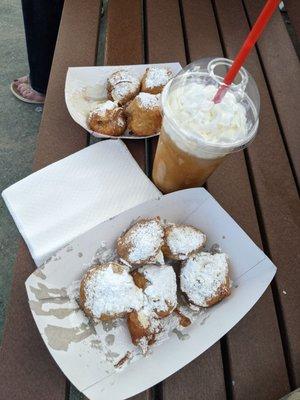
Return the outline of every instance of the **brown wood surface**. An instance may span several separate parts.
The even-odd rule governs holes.
[[[104,62],[107,65],[121,65],[140,64],[144,63],[144,52],[143,29],[142,23],[143,19],[143,13],[142,2],[139,0],[110,0],[108,5],[107,28],[105,53]],[[146,170],[145,144],[145,140],[127,140],[125,143],[132,154],[142,168]]]
[[[300,63],[294,47],[291,41],[282,17],[278,10],[273,16],[263,36],[258,42],[259,55],[263,64],[269,85],[269,89],[273,99],[278,118],[295,173],[298,185],[300,178],[300,115],[299,111],[300,97]],[[254,23],[266,0],[245,0],[245,6],[251,25]],[[300,16],[300,2],[298,1],[298,12]]]
[[[144,54],[142,18],[142,2],[139,0],[110,0],[108,6],[106,44],[104,61],[106,65],[121,65],[140,64],[144,63]],[[145,140],[127,140],[125,142],[130,151],[143,170],[146,169]],[[146,400],[151,398],[151,389],[133,397],[132,400]]]
[[[300,7],[299,0],[284,0],[285,7],[288,13],[289,18],[297,35],[298,39],[299,42],[300,38]]]
[[[226,398],[221,350],[220,343],[217,343],[194,361],[161,383],[161,390],[164,400],[204,399],[222,399]],[[146,2],[147,32],[148,62],[163,62],[178,61],[184,66],[186,62],[183,34],[181,23],[181,18],[179,6],[176,0],[150,0]],[[156,140],[154,140],[152,150],[154,155]]]
[[[234,399],[276,399],[288,391],[289,387],[285,364],[272,294],[270,287],[252,310],[227,334],[227,341],[230,366],[231,388]],[[240,152],[229,157],[218,169],[208,181],[207,188],[220,203],[260,247],[262,247],[258,224],[244,154]],[[222,49],[212,6],[210,0],[204,0],[200,3],[195,0],[184,0],[183,5],[189,53],[192,61],[200,58],[218,55],[222,56]],[[205,24],[199,24],[199,21],[205,21]]]
[[[24,282],[35,268],[34,264],[25,244],[21,242],[15,266],[10,302],[7,315],[0,355],[0,398],[12,400],[65,400],[66,392],[66,379],[57,367],[47,350],[36,327],[30,312]],[[62,17],[62,22],[59,32],[58,43],[56,47],[44,111],[38,139],[34,165],[35,170],[83,148],[86,144],[87,138],[82,129],[72,121],[68,114],[65,106],[63,89],[66,71],[68,66],[83,65],[94,65],[97,44],[100,4],[100,0],[90,0],[86,12],[86,18],[78,18],[82,9],[82,0],[66,0]]]
[[[300,295],[298,283],[299,279],[299,244],[300,240],[299,207],[298,195],[290,166],[262,70],[257,54],[254,50],[249,57],[246,67],[252,74],[259,88],[261,99],[261,108],[259,132],[256,139],[250,146],[248,152],[250,165],[251,181],[257,206],[260,227],[263,237],[263,243],[267,252],[277,266],[278,270],[273,288],[281,327],[283,334],[283,342],[291,380],[292,386],[300,386],[300,343],[299,338],[300,324],[299,315]],[[242,4],[239,0],[229,0],[225,3],[220,0],[215,0],[224,43],[228,57],[233,58],[240,46],[242,40],[248,33],[245,14]]]
[[[253,51],[246,66],[255,78],[261,94],[261,119],[258,137],[248,150],[229,157],[208,182],[207,188],[261,248],[265,249],[278,267],[276,281],[273,285],[273,295],[270,288],[242,321],[229,332],[222,346],[219,342],[190,364],[155,388],[135,396],[133,400],[147,400],[153,398],[158,400],[235,399],[274,400],[290,390],[286,366],[287,362],[291,387],[300,386],[299,295],[297,288],[299,280],[299,213],[298,200],[293,173],[289,161],[293,162],[295,176],[298,171],[299,151],[297,111],[284,100],[292,98],[299,102],[299,88],[292,86],[290,79],[297,71],[295,54],[278,13],[270,23],[270,29],[258,44],[259,56]],[[247,33],[263,2],[248,0],[178,0],[109,0],[104,64],[113,65],[179,61],[183,66],[188,61],[208,56],[221,55],[223,49],[229,58],[233,58]],[[24,282],[35,267],[25,245],[22,241],[15,266],[11,296],[0,355],[0,398],[21,400],[66,400],[66,380],[48,353],[36,329],[27,304]],[[62,90],[68,66],[94,65],[97,46],[100,0],[89,0],[82,19],[82,0],[66,0],[39,134],[34,166],[35,170],[70,154],[86,146],[88,142],[86,134],[68,115]],[[144,141],[125,141],[129,149],[142,168],[146,171],[147,149],[152,148],[152,158],[157,140]],[[298,0],[287,0],[288,6]],[[279,330],[277,316],[280,322],[281,336]],[[143,17],[143,2],[146,12]]]

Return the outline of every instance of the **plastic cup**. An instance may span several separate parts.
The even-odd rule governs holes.
[[[162,127],[155,156],[153,168],[153,181],[162,192],[167,193],[174,191],[203,185],[207,179],[222,162],[227,155],[245,148],[256,136],[259,120],[260,99],[255,81],[245,69],[241,68],[234,82],[228,90],[221,103],[213,104],[213,97],[222,83],[227,70],[231,65],[233,61],[223,58],[208,58],[199,60],[187,66],[174,78],[165,87],[162,94],[162,112],[163,116]]]

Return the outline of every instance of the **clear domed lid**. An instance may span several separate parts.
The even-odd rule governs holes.
[[[245,68],[241,68],[234,82],[228,89],[221,103],[217,104],[212,103],[214,96],[221,85],[228,69],[234,61],[224,58],[206,58],[191,63],[181,70],[169,83],[163,91],[162,100],[163,114],[171,121],[175,128],[181,130],[183,135],[189,135],[189,140],[193,139],[201,141],[207,146],[216,146],[233,150],[238,150],[244,147],[254,138],[258,126],[260,103],[259,93],[255,81]]]

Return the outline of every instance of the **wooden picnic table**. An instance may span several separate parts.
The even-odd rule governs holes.
[[[300,319],[299,218],[298,187],[300,172],[300,120],[299,116],[300,90],[299,61],[280,14],[276,12],[262,39],[250,56],[246,66],[256,80],[261,96],[261,116],[258,136],[248,149],[229,157],[207,183],[207,189],[270,257],[278,268],[276,278],[253,309],[222,339],[190,364],[155,387],[133,397],[137,400],[152,400],[278,399],[300,385]],[[194,60],[209,56],[224,56],[233,58],[263,5],[265,0],[110,0],[108,5],[104,65],[114,65],[179,61],[182,66]],[[33,170],[37,170],[94,142],[69,116],[64,102],[64,85],[67,68],[71,66],[87,66],[95,64],[98,45],[101,0],[65,0],[64,7],[38,140]],[[0,398],[10,400],[72,400],[79,397],[69,395],[70,385],[55,364],[42,341],[29,310],[24,282],[35,268],[26,246],[22,240],[15,265],[11,295],[0,356]],[[144,171],[150,175],[157,139],[150,139],[143,141],[126,141],[127,146]],[[291,21],[299,21],[300,13],[298,0],[286,0],[286,7],[294,9]]]

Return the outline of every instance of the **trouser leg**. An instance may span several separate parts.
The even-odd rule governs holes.
[[[30,75],[30,81],[33,89],[41,93],[46,93],[49,77],[60,21],[64,0],[22,0],[22,6],[24,23],[26,40]]]

